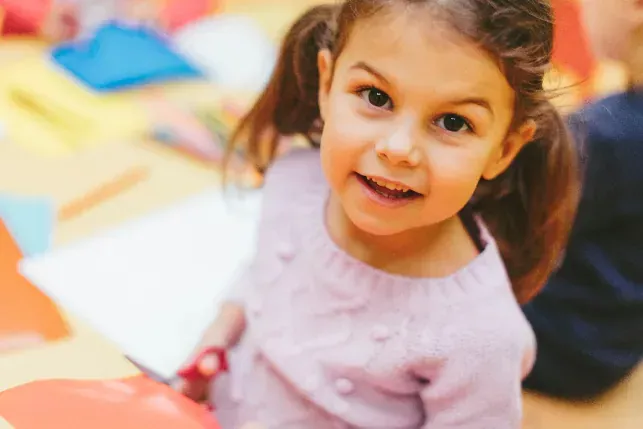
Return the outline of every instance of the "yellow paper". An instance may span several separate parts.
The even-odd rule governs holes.
[[[98,380],[120,379],[141,374],[139,370],[123,356],[116,347],[76,318],[67,317],[74,334],[67,339],[40,347],[36,347],[10,353],[0,354],[0,392],[35,381],[53,379]]]
[[[4,118],[9,140],[26,147],[31,151],[47,156],[66,154],[97,144],[116,140],[140,138],[149,127],[149,122],[142,105],[130,93],[108,94],[96,94],[83,87],[49,61],[46,55],[37,54],[6,65],[0,72],[0,116]]]

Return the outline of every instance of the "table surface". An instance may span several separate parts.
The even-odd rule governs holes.
[[[117,142],[99,146],[69,157],[53,158],[43,157],[2,139],[0,135],[0,191],[31,195],[49,195],[59,206],[132,166],[146,166],[150,172],[149,178],[128,192],[101,205],[80,217],[58,224],[55,230],[54,246],[65,244],[126,220],[149,212],[206,189],[220,180],[216,172],[150,142]],[[61,378],[108,379],[138,374],[138,370],[122,357],[116,347],[98,335],[72,315],[66,314],[74,334],[68,340],[19,353],[0,356],[0,391],[35,379]],[[525,429],[640,429],[643,425],[643,369],[608,396],[592,404],[570,404],[525,393]],[[257,19],[271,36],[277,38],[288,21],[292,19],[308,4],[316,4],[319,0],[233,0],[227,7],[229,12],[247,14]],[[35,52],[42,52],[43,45],[33,41],[0,42],[0,66]],[[203,92],[188,86],[175,89],[179,94]]]

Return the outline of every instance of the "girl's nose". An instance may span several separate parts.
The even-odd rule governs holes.
[[[392,134],[380,140],[375,146],[375,150],[379,158],[384,159],[394,165],[400,166],[415,167],[420,163],[421,154],[416,146],[411,126],[402,126]]]

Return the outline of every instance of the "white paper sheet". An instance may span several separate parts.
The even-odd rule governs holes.
[[[138,363],[164,378],[171,378],[198,342],[203,331],[212,320],[221,301],[254,252],[261,195],[257,192],[240,196],[223,195],[220,189],[182,201],[177,205],[48,254],[24,260],[21,266],[22,273],[65,309],[83,318],[98,331],[117,344],[124,353]]]
[[[242,15],[226,14],[214,15],[193,22],[178,30],[172,37],[174,46],[179,52],[205,72],[216,84],[226,88],[231,88],[243,91],[261,91],[267,83],[274,68],[277,56],[277,48],[274,44],[252,18]]]

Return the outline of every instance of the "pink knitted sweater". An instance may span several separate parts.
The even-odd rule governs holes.
[[[248,421],[259,421],[268,429],[380,428],[385,429],[518,429],[521,421],[521,381],[533,364],[535,338],[511,291],[510,283],[494,240],[482,226],[485,250],[470,264],[447,278],[407,278],[377,270],[355,259],[336,246],[327,233],[324,221],[324,210],[329,191],[321,170],[318,151],[306,150],[290,154],[276,163],[267,177],[256,259],[239,286],[244,290],[248,326],[240,345],[230,352],[230,372],[218,378],[211,389],[216,414],[224,429],[236,429]]]

